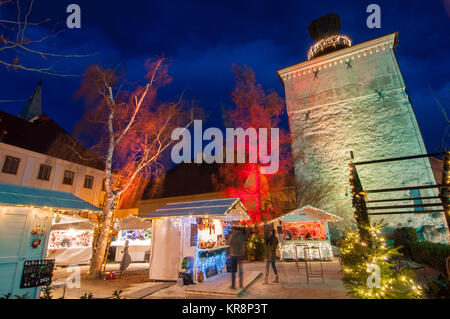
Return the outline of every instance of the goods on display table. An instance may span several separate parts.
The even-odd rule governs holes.
[[[333,258],[333,254],[330,239],[328,227],[328,222],[334,222],[341,221],[342,218],[308,205],[304,207],[282,216],[278,218],[274,221],[276,226],[277,232],[280,239],[280,256],[281,260],[294,260],[298,257],[300,259],[306,259],[329,260]],[[320,248],[320,253],[316,249],[304,251],[304,247],[316,247]]]
[[[95,223],[85,218],[71,216],[58,213],[54,215],[47,252],[47,258],[51,258],[55,259],[55,265],[89,264],[92,253],[92,246]]]
[[[151,242],[151,222],[143,220],[141,218],[134,216],[130,216],[120,220],[116,225],[116,229],[118,229],[118,237],[113,240],[111,244],[112,247],[116,247],[115,257],[115,261],[119,263],[122,259],[125,244],[127,240],[128,242],[129,249],[128,249],[132,262],[139,262],[148,261]]]
[[[185,282],[201,282],[225,270],[226,264],[226,252],[227,248],[226,237],[231,230],[231,221],[241,221],[251,219],[239,198],[224,198],[219,199],[176,203],[172,203],[150,213],[143,215],[152,219],[152,236],[150,266],[150,279],[157,280],[176,280],[183,277]]]
[[[197,218],[197,229],[198,235],[197,256],[195,265],[197,269],[194,280],[198,282],[198,276],[203,277],[199,280],[208,278],[220,272],[225,268],[226,256],[226,250],[227,246],[225,238],[231,228],[231,221],[207,218]]]

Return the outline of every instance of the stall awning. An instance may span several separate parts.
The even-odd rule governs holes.
[[[147,229],[151,228],[151,222],[142,219],[136,216],[131,215],[125,218],[119,220],[116,224],[117,229],[122,230],[128,230],[143,229]]]
[[[0,183],[0,204],[23,206],[48,207],[64,210],[83,210],[100,211],[101,209],[77,197],[71,193],[38,188],[16,185],[4,183]]]
[[[82,230],[91,230],[95,229],[96,225],[94,222],[88,219],[75,216],[71,216],[59,213],[54,215],[52,222],[52,230],[67,230],[71,229]]]
[[[197,201],[170,203],[150,213],[142,215],[147,218],[173,217],[190,216],[196,216],[216,218],[231,220],[249,220],[250,218],[246,209],[239,198],[224,198],[220,199],[206,200]]]
[[[343,220],[343,218],[332,214],[320,209],[307,205],[302,208],[297,209],[287,214],[277,218],[279,220],[285,222],[305,222],[320,221],[337,222]]]

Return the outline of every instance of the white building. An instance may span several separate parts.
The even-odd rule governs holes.
[[[42,113],[41,98],[41,84],[40,82],[34,93],[23,110],[16,116],[0,111],[0,182],[12,184],[68,192],[96,206],[102,206],[103,196],[104,164],[100,159],[96,158],[83,147],[51,119]]]

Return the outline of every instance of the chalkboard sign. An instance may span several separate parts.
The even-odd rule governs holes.
[[[29,288],[41,286],[45,285],[51,282],[52,276],[53,274],[54,262],[53,258],[48,260],[25,260],[24,265],[23,271],[20,288]]]

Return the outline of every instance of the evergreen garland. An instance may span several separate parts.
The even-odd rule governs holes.
[[[227,247],[223,247],[212,250],[199,250],[198,255],[199,258],[207,258],[214,257],[219,255],[224,254],[225,251]]]
[[[349,180],[350,184],[352,193],[352,203],[354,214],[354,218],[355,220],[362,239],[366,241],[370,241],[370,235],[371,234],[367,233],[367,228],[370,227],[370,222],[369,218],[366,204],[365,199],[365,194],[362,187],[355,165],[350,161],[349,168],[350,175]]]

